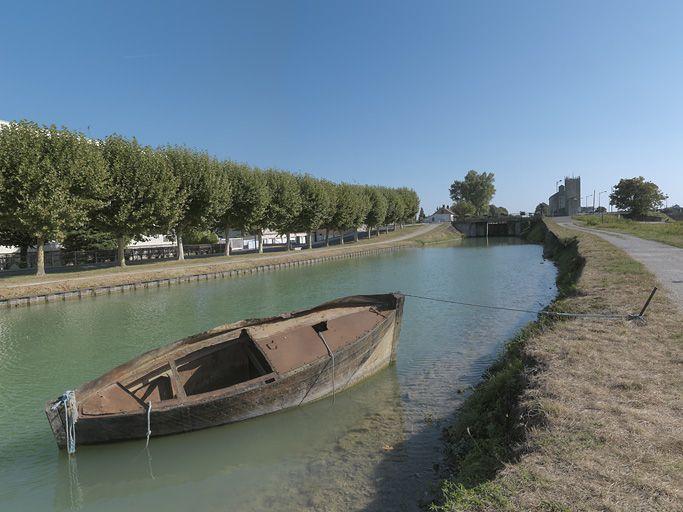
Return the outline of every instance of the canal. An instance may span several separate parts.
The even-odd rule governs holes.
[[[476,383],[509,338],[534,315],[472,308],[407,298],[397,364],[335,398],[234,425],[152,440],[147,451],[144,440],[110,445],[79,447],[71,463],[56,447],[43,411],[45,402],[146,350],[216,325],[244,318],[270,315],[314,305],[342,295],[399,291],[479,303],[540,309],[555,297],[555,267],[542,259],[542,248],[513,239],[471,239],[456,246],[419,249],[238,278],[195,283],[73,302],[0,311],[0,510],[214,510],[218,511],[327,510],[414,510],[435,482],[436,465],[442,460],[440,432],[452,418],[468,387]]]

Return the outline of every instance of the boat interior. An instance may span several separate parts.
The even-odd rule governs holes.
[[[157,404],[234,387],[259,379],[266,383],[275,382],[276,376],[329,355],[327,347],[335,351],[367,334],[386,318],[388,312],[372,307],[364,306],[331,309],[315,312],[305,316],[286,318],[281,321],[263,324],[219,334],[202,342],[198,348],[194,345],[183,346],[153,361],[153,369],[134,372],[121,376],[120,380],[106,384],[85,397],[79,407],[81,414],[94,416],[147,410],[148,403]]]

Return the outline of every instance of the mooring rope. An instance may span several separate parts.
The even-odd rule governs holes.
[[[405,296],[419,299],[459,305],[463,306],[516,312],[528,313],[540,315],[564,317],[587,318],[622,319],[631,320],[643,320],[643,312],[640,314],[615,314],[583,313],[557,312],[545,310],[534,310],[482,304],[431,297],[412,294],[404,293]]]
[[[146,443],[145,447],[147,448],[149,446],[149,442],[151,434],[151,416],[152,404],[151,399],[148,403],[147,416],[147,426],[146,439]]]
[[[58,410],[59,406],[64,406],[65,420],[65,429],[67,453],[70,455],[76,452],[76,444],[75,425],[78,419],[77,403],[74,390],[67,390],[58,400],[55,404],[52,405],[52,410]],[[69,408],[73,409],[71,415],[69,415]]]
[[[335,359],[334,354],[327,343],[322,333],[323,332],[318,332],[319,336],[326,348],[331,359],[332,365],[332,376],[333,398],[333,405],[335,401],[335,391],[336,393],[335,384]]]

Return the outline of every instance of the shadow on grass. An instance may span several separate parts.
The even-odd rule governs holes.
[[[456,420],[445,432],[445,442],[450,474],[441,484],[441,495],[431,506],[432,510],[446,511],[469,510],[506,510],[511,509],[507,491],[500,482],[493,480],[505,464],[517,461],[521,455],[526,432],[532,427],[542,425],[544,420],[543,413],[526,410],[521,406],[520,400],[529,383],[529,375],[538,369],[538,364],[525,353],[524,347],[528,339],[559,320],[541,316],[537,321],[530,323],[508,343],[504,353],[486,372],[482,381],[465,401],[458,413]],[[558,310],[557,300],[577,293],[576,284],[586,261],[578,252],[577,238],[559,239],[540,222],[534,226],[529,234],[531,240],[543,242],[546,257],[554,260],[558,268],[557,284],[558,288],[558,297],[548,308]]]

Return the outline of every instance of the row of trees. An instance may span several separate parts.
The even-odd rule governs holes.
[[[334,183],[307,175],[271,169],[261,170],[230,161],[221,161],[205,153],[183,147],[171,146],[156,148],[140,145],[136,140],[112,135],[101,141],[92,141],[80,133],[23,121],[11,123],[0,129],[0,245],[37,246],[37,275],[44,275],[44,244],[50,240],[62,241],[67,233],[79,230],[117,241],[119,265],[125,266],[124,249],[132,239],[154,234],[171,233],[177,238],[179,259],[184,259],[182,240],[185,233],[206,230],[223,230],[228,238],[231,227],[258,236],[260,251],[263,231],[269,229],[288,236],[290,232],[313,232],[324,228],[326,232],[355,230],[363,224],[373,228],[388,224],[399,224],[414,221],[419,209],[419,198],[412,189]],[[229,254],[229,243],[224,250]]]

